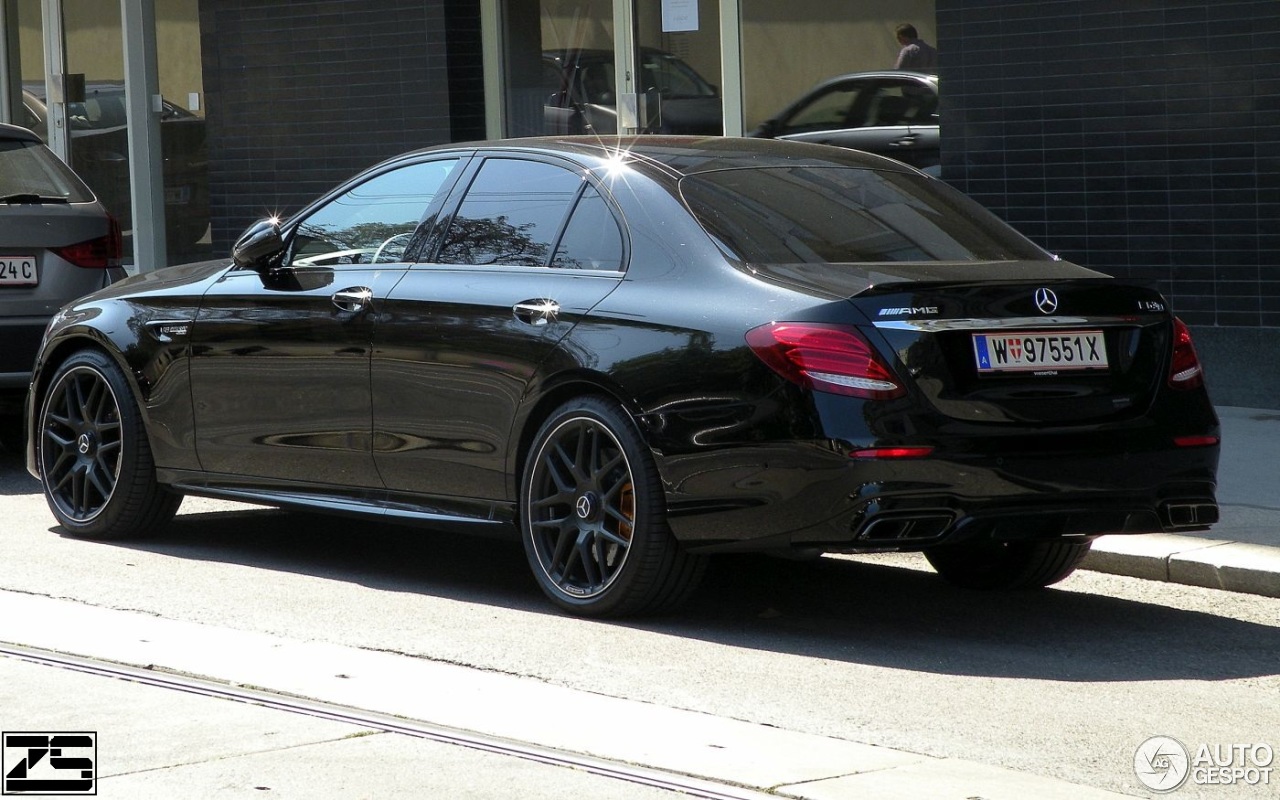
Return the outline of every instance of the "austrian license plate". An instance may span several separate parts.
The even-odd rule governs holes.
[[[0,285],[38,285],[38,272],[35,256],[0,256]]]
[[[1104,333],[1097,330],[1021,333],[973,334],[973,340],[975,359],[979,373],[1104,369],[1108,367]]]

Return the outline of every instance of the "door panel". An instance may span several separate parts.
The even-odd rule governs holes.
[[[618,285],[619,276],[533,268],[458,269],[443,266],[411,270],[383,308],[373,358],[373,411],[376,423],[374,458],[387,487],[393,491],[499,500],[508,499],[507,456],[512,420],[540,364],[582,315]]]
[[[207,471],[355,488],[382,487],[372,460],[372,416],[369,375],[373,330],[379,307],[408,268],[404,259],[425,216],[440,206],[460,161],[454,156],[401,164],[352,180],[289,224],[284,267],[263,272],[234,270],[208,291],[193,330],[192,376],[199,458]]]
[[[265,277],[253,271],[232,272],[208,291],[192,333],[192,380],[198,452],[203,469],[214,472],[351,487],[381,487],[371,456],[371,415],[368,376],[375,307],[404,273],[403,263],[395,268],[340,270],[319,266],[293,267]],[[363,304],[351,300],[367,289],[372,299]]]
[[[625,241],[614,209],[580,170],[559,162],[491,157],[480,164],[461,201],[440,234],[434,263],[411,270],[396,288],[381,315],[373,359],[374,458],[387,486],[391,491],[500,500],[511,498],[509,451],[513,420],[540,364],[578,320],[619,284],[625,264]]]

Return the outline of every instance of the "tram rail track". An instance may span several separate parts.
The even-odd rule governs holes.
[[[147,686],[254,705],[280,711],[359,726],[378,731],[423,739],[547,765],[578,769],[594,775],[671,791],[706,800],[766,800],[780,795],[675,772],[545,747],[532,743],[502,738],[420,720],[411,719],[273,691],[178,673],[160,668],[142,667],[26,646],[0,642],[0,655],[29,663],[132,682]]]

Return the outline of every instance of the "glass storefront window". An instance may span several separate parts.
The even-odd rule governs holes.
[[[740,0],[744,96],[744,130],[751,131],[825,80],[848,73],[894,69],[901,46],[894,33],[900,23],[914,24],[921,38],[936,46],[935,0],[861,0],[856,4],[833,3],[828,0]]]
[[[614,44],[612,0],[508,0],[504,6],[505,26],[503,44],[505,49],[508,135],[525,136],[616,131],[616,87],[613,52]]]
[[[166,220],[166,239],[169,263],[179,263],[211,257],[208,167],[208,147],[204,112],[198,0],[168,0],[156,4],[156,33],[159,88],[165,103],[160,122],[163,157],[164,212]]]
[[[504,5],[504,40],[507,134],[514,136],[577,134],[613,135],[619,132],[723,134],[719,80],[718,0],[704,0],[690,5],[694,15],[673,22],[660,0],[635,0],[628,6],[634,10],[636,44],[625,48],[636,55],[630,76],[617,74],[614,4],[611,0],[508,0]],[[628,92],[628,79],[635,87]]]
[[[103,4],[85,0],[63,0],[63,17],[67,76],[78,76],[68,87],[66,113],[70,142],[70,164],[119,222],[124,233],[124,260],[133,262],[133,232],[128,152],[128,128],[126,124],[122,24],[119,4]],[[45,119],[49,117],[42,85],[27,87],[38,96]]]
[[[62,20],[69,92],[66,98],[69,163],[122,225],[126,264],[134,261],[134,239],[145,231],[135,229],[133,216],[121,6],[94,0],[62,0]],[[209,251],[209,200],[207,174],[207,148],[201,100],[203,94],[197,0],[168,0],[156,8],[157,54],[162,101],[159,117],[163,169],[164,213],[168,264],[206,257]],[[5,31],[11,48],[9,70],[21,75],[21,98],[10,111],[10,119],[49,140],[50,99],[46,96],[43,11],[41,0],[16,1],[16,31]]]

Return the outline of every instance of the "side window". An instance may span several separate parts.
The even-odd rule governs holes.
[[[546,266],[553,246],[584,180],[581,175],[564,168],[546,163],[504,158],[492,158],[485,161],[471,185],[446,233],[437,262],[450,264],[485,265]]]
[[[458,162],[455,158],[407,165],[373,177],[330,200],[304,220],[297,229],[292,262],[295,266],[360,264],[396,262],[402,260],[405,249],[432,200]]]
[[[555,268],[618,270],[622,269],[623,243],[619,228],[605,201],[594,187],[588,186],[579,201],[557,247],[551,265]]]
[[[19,124],[35,132],[43,139],[47,139],[44,123],[37,113],[28,106],[24,104],[21,109],[22,120]]]
[[[844,85],[832,89],[816,97],[803,107],[797,110],[785,123],[784,134],[800,133],[846,127],[850,109],[861,87]]]

